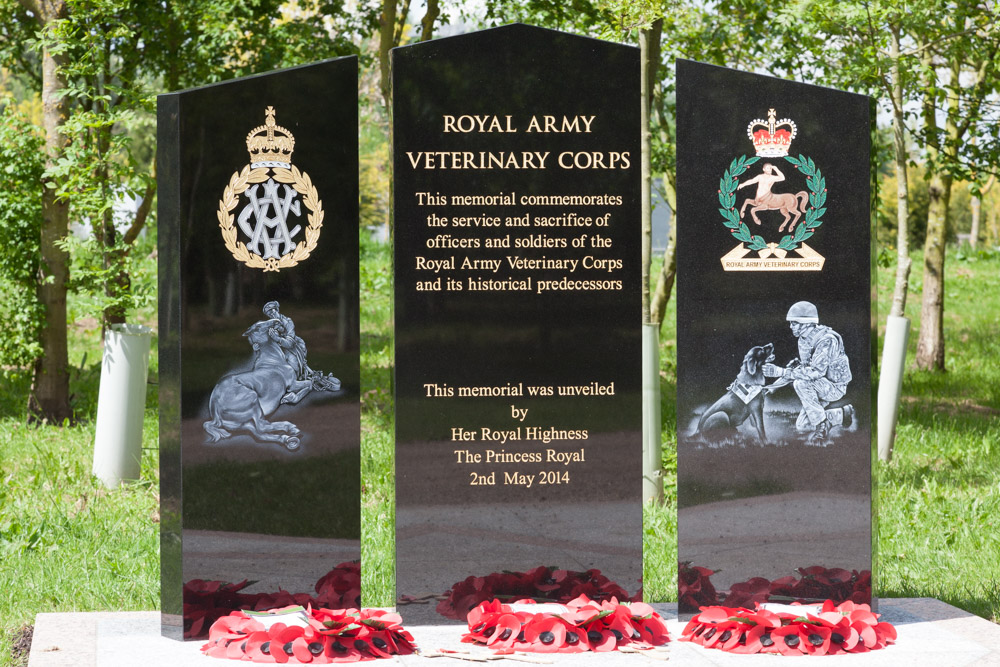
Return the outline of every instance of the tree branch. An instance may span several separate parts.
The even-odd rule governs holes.
[[[434,24],[440,14],[439,0],[427,0],[427,6],[425,14],[421,21],[422,31],[420,41],[427,41],[433,39],[433,34]]]

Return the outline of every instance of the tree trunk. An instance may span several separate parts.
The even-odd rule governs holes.
[[[995,248],[1000,246],[1000,209],[993,207],[990,218],[990,230],[989,232],[991,241],[991,245]]]
[[[925,370],[945,371],[943,326],[945,247],[948,211],[950,201],[951,177],[933,173],[928,188],[929,197],[927,233],[924,248],[924,265],[923,288],[920,328],[915,361],[918,368]]]
[[[891,62],[891,92],[893,107],[893,122],[897,183],[897,264],[894,290],[890,312],[890,316],[905,317],[905,309],[908,292],[908,284],[912,263],[909,253],[908,214],[908,192],[907,155],[905,141],[905,122],[903,110],[903,85],[899,63],[900,54],[899,49],[900,30],[898,25],[892,25],[890,54]]]
[[[32,386],[28,401],[29,420],[46,420],[51,423],[60,424],[71,417],[69,402],[66,301],[68,270],[68,254],[55,244],[68,233],[68,201],[57,198],[54,185],[47,176],[42,186],[41,261],[37,286],[38,299],[45,309],[45,324],[41,334],[42,356],[35,362]],[[60,69],[64,57],[45,48],[42,58],[42,87],[43,121],[46,138],[46,169],[54,168],[66,145],[62,127],[67,117],[67,104],[62,94],[68,84]],[[39,22],[44,28],[52,22],[66,17],[66,4],[60,0],[48,0],[40,4]]]
[[[977,196],[973,195],[970,202],[971,216],[970,243],[971,248],[974,249],[977,247],[980,230],[981,212],[981,199]]]
[[[434,23],[440,14],[440,9],[438,0],[427,0],[425,14],[421,22],[422,29],[421,36],[421,41],[427,41],[433,38]]]
[[[662,327],[676,275],[676,239],[677,217],[675,213],[670,222],[670,230],[668,243],[652,300],[653,321],[657,323]]]
[[[390,51],[396,44],[394,40],[396,24],[397,4],[396,0],[383,0],[380,21],[379,59],[380,71],[380,89],[387,112],[391,114],[391,94]]]
[[[658,64],[658,43],[663,21],[657,20],[650,29],[640,29],[639,36],[641,72],[640,93],[641,158],[640,162],[641,176],[641,315],[643,324],[650,324],[650,272],[652,245],[651,162],[651,117],[652,91]],[[655,61],[652,56],[653,51],[657,52]]]

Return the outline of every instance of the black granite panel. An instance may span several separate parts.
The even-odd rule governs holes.
[[[397,527],[397,596],[407,622],[463,621],[469,608],[485,598],[634,595],[641,575],[639,124],[639,61],[635,49],[520,24],[395,49],[392,55],[394,108]]]
[[[691,613],[703,604],[850,598],[870,602],[872,561],[871,244],[870,99],[864,96],[681,60],[677,62],[678,248],[678,528],[682,612]]]
[[[235,607],[265,608],[309,600],[326,607],[357,606],[360,592],[360,457],[358,228],[357,59],[343,58],[166,95],[159,97],[161,368],[162,561],[164,632],[176,637],[183,622],[185,638],[206,634],[211,619]],[[319,582],[326,582],[350,583],[344,600]]]

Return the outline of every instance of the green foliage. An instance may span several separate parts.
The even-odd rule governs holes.
[[[0,319],[4,324],[4,335],[0,337],[0,366],[7,368],[29,368],[41,353],[39,334],[44,315],[35,293],[35,281],[39,266],[38,240],[42,216],[41,190],[38,186],[44,167],[43,162],[42,141],[31,124],[16,112],[9,99],[0,101],[5,106],[0,112],[0,178],[4,185],[0,189],[0,311]]]
[[[723,224],[732,231],[733,237],[742,242],[748,244],[749,250],[759,250],[766,247],[766,243],[762,237],[751,234],[749,228],[740,220],[740,216],[735,207],[735,193],[738,188],[738,176],[742,175],[750,166],[758,161],[759,157],[748,158],[745,154],[733,161],[720,180],[718,197],[720,206],[719,210],[723,217]]]

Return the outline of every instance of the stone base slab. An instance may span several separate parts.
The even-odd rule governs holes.
[[[201,655],[201,641],[179,642],[160,637],[160,616],[158,612],[66,612],[37,614],[28,667],[179,667],[222,665],[225,661]],[[883,618],[897,626],[898,643],[880,651],[823,658],[838,665],[916,666],[953,667],[1000,665],[1000,626],[932,598],[880,599],[879,610]],[[666,648],[650,654],[634,653],[586,653],[567,655],[536,654],[524,656],[524,662],[505,658],[509,664],[589,665],[607,667],[622,665],[661,664],[704,666],[737,666],[775,665],[784,659],[793,660],[797,666],[803,660],[769,655],[733,655],[676,640],[684,624],[677,620],[675,603],[653,605],[667,619],[672,641]],[[428,652],[446,649],[465,651],[474,657],[487,657],[492,651],[459,642],[463,625],[408,627],[421,649]],[[389,665],[444,667],[469,663],[446,658],[432,658],[413,655],[379,663]]]

